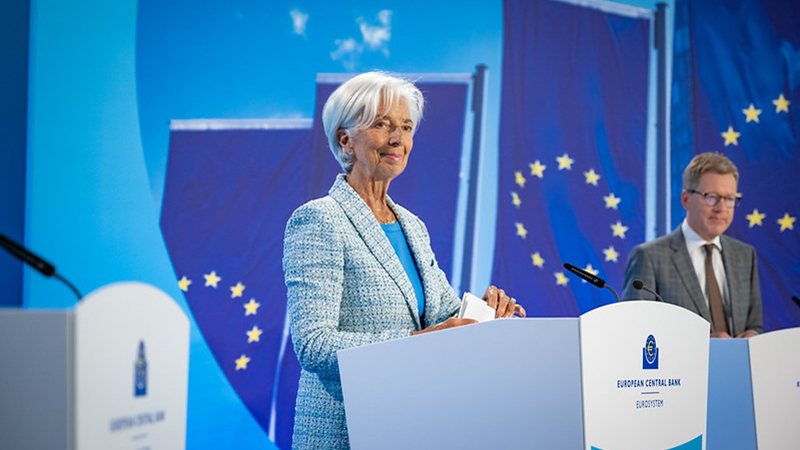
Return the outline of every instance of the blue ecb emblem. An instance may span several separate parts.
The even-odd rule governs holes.
[[[144,341],[140,341],[136,359],[134,366],[134,396],[137,397],[146,396],[147,390],[147,363],[145,355]]]
[[[647,337],[645,345],[643,349],[643,369],[658,369],[658,348],[654,337],[652,334]]]

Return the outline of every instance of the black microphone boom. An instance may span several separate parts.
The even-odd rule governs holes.
[[[567,263],[563,263],[564,268],[588,282],[599,288],[606,288],[610,290],[615,296],[618,303],[620,300],[618,294],[611,287],[606,284],[605,280],[589,272],[579,268],[571,264]]]
[[[11,253],[15,257],[28,264],[47,277],[51,276],[56,273],[54,266],[53,266],[41,258],[0,233],[0,245]]]
[[[563,265],[566,269],[599,288],[605,287],[605,280],[604,280],[589,272],[579,268],[573,265],[568,263],[564,263]]]
[[[51,264],[23,247],[2,234],[0,234],[0,247],[4,248],[14,256],[35,269],[47,277],[54,277],[60,280],[68,286],[77,296],[80,301],[83,297],[78,290],[67,280],[57,273],[55,267]]]
[[[632,285],[635,289],[640,290],[644,290],[649,293],[653,294],[658,301],[666,303],[664,300],[657,292],[650,288],[645,285],[642,281],[638,279],[634,279],[632,283]]]

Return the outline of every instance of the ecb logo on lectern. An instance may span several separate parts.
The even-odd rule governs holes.
[[[659,351],[654,337],[652,334],[647,337],[643,351],[643,369],[658,369],[658,355]]]
[[[147,395],[147,363],[145,355],[145,349],[143,340],[140,340],[137,357],[134,366],[134,397],[142,397]]]

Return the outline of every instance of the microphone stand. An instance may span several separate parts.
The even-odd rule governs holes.
[[[620,299],[618,295],[614,289],[612,288],[607,284],[605,284],[604,287],[610,290],[615,295],[617,303],[618,302],[620,302]]]

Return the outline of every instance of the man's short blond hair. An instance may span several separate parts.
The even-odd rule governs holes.
[[[696,188],[702,175],[708,172],[724,175],[729,174],[733,175],[738,186],[739,173],[737,168],[731,160],[721,154],[712,152],[700,153],[693,158],[684,171],[683,176],[683,189],[688,190]]]

